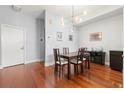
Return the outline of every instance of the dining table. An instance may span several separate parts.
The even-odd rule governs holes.
[[[70,78],[70,70],[71,68],[70,64],[70,60],[77,57],[78,56],[78,52],[69,52],[71,53],[63,54],[63,53],[58,56],[61,58],[63,58],[67,60],[68,62],[68,70],[67,73],[68,71],[67,76],[69,80]],[[89,53],[87,53],[83,55],[88,55],[89,57]],[[88,67],[89,69],[89,66]]]

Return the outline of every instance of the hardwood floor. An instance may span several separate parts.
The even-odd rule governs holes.
[[[90,70],[86,69],[85,71],[84,69],[84,73],[78,75],[74,75],[72,70],[71,74],[71,78],[72,79],[68,80],[66,74],[68,73],[64,73],[65,76],[61,77],[58,77],[60,76],[54,74],[54,67],[52,66],[48,67],[44,67],[44,64],[39,62],[35,62],[37,63],[25,64],[27,65],[21,65],[5,68],[1,70],[0,71],[0,87],[3,88],[18,88],[16,87],[23,88],[102,88],[109,87],[107,88],[116,87],[122,87],[122,73],[117,71],[111,70],[109,67],[101,65],[93,64],[92,62]],[[73,67],[72,68],[73,70]]]

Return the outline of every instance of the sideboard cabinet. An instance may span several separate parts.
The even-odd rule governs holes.
[[[93,63],[95,63],[103,65],[105,64],[105,52],[99,51],[90,51],[90,57],[92,58],[90,58]]]
[[[123,58],[122,57],[123,51],[117,51],[111,50],[110,53],[110,65],[111,69],[118,70],[118,71],[122,71],[123,67]]]

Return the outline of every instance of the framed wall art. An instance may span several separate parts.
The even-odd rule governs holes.
[[[57,41],[62,41],[63,36],[62,38],[62,32],[57,32]]]
[[[73,35],[69,35],[69,41],[73,41]]]
[[[102,33],[100,32],[93,32],[95,33],[90,33],[90,41],[101,41],[102,39]]]

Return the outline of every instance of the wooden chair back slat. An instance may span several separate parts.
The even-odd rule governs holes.
[[[63,48],[63,54],[69,54],[69,48]]]
[[[60,55],[59,49],[57,48],[55,49],[53,49],[54,55],[55,65],[57,61],[61,63],[59,55]]]

